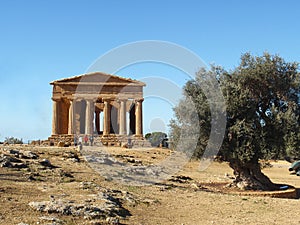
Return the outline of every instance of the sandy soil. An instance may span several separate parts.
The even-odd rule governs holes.
[[[121,224],[186,224],[281,224],[285,223],[294,224],[300,224],[299,199],[293,199],[247,196],[230,193],[225,194],[207,189],[205,185],[211,183],[225,184],[231,181],[232,171],[226,163],[213,162],[205,171],[199,171],[199,162],[191,161],[176,175],[178,179],[165,181],[155,185],[140,186],[128,185],[106,179],[96,172],[80,157],[80,162],[74,162],[67,157],[65,153],[78,151],[72,148],[5,146],[0,146],[0,150],[11,148],[16,149],[27,149],[38,154],[40,159],[46,158],[57,168],[42,171],[32,166],[28,169],[0,168],[0,224],[17,224],[22,222],[29,224],[52,224],[42,217],[52,216],[61,220],[63,224],[98,224],[83,218],[56,214],[48,214],[36,211],[29,207],[28,203],[32,201],[42,201],[49,200],[49,196],[80,199],[84,200],[87,196],[97,193],[98,189],[91,187],[82,189],[82,182],[88,182],[88,184],[94,184],[102,188],[126,191],[138,199],[134,204],[124,201],[124,206],[132,215],[120,220]],[[146,165],[154,164],[171,154],[168,149],[152,149],[145,151],[137,149],[124,149],[111,147],[108,151],[121,160],[132,158],[137,162]],[[264,173],[270,177],[273,182],[288,184],[300,188],[300,177],[290,174],[288,170],[289,163],[282,161],[272,162],[273,167],[264,169]],[[71,174],[73,178],[66,177],[61,174]],[[35,178],[34,180],[27,179],[33,174]]]

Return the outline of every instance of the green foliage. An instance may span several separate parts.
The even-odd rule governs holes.
[[[4,141],[5,143],[12,144],[23,144],[23,142],[22,138],[20,139],[13,137],[6,137]]]
[[[158,147],[162,144],[163,147],[167,147],[167,143],[166,142],[167,138],[167,134],[162,132],[153,132],[151,133],[147,133],[145,136],[145,137],[149,142],[150,140],[151,145],[154,147]]]
[[[191,98],[196,107],[196,117],[199,121],[199,137],[194,157],[201,157],[205,149],[210,134],[211,124],[211,114],[206,93],[201,88],[201,82],[207,78],[207,74],[214,74],[218,81],[224,97],[227,107],[226,111],[227,119],[226,134],[221,148],[219,153],[222,158],[229,161],[235,160],[241,165],[246,165],[250,163],[258,163],[259,159],[280,158],[286,155],[295,156],[300,156],[300,120],[299,116],[300,108],[300,86],[298,68],[298,64],[285,62],[280,56],[273,56],[267,53],[262,56],[256,57],[247,53],[242,55],[240,65],[232,71],[228,72],[219,67],[212,66],[210,71],[200,70],[196,75],[195,79],[187,82],[184,88],[184,93],[186,98]],[[188,126],[193,127],[193,123],[188,122],[192,116],[190,112],[186,110],[186,99],[180,102],[178,106],[174,108],[176,118],[170,121],[170,136],[173,142],[178,145],[180,141],[181,129]]]
[[[228,161],[234,159],[243,164],[251,162],[256,162],[260,159],[277,158],[281,158],[293,149],[294,153],[300,154],[299,149],[300,140],[298,135],[299,125],[299,92],[300,94],[299,84],[298,63],[286,63],[283,59],[278,56],[272,56],[267,53],[260,57],[255,57],[248,54],[242,55],[240,66],[235,69],[229,76],[222,77],[220,82],[227,105],[227,113],[228,117],[227,132],[231,139],[225,139],[225,145],[221,152]]]
[[[299,120],[300,122],[299,113],[299,107],[298,110],[296,105],[292,106],[287,109],[287,110],[281,117],[282,125],[284,132],[285,130],[285,135],[283,136],[283,140],[285,144],[286,154],[293,157],[299,158],[300,152],[300,146],[299,142],[300,138],[300,131]]]
[[[196,75],[196,79],[188,81],[183,88],[184,97],[174,109],[175,119],[170,120],[170,138],[173,144],[172,147],[174,149],[185,152],[189,152],[189,155],[196,158],[200,158],[203,154],[208,142],[209,137],[211,128],[211,123],[212,116],[210,110],[210,105],[213,102],[209,102],[206,95],[210,94],[204,92],[202,88],[206,85],[205,82],[209,82],[209,80],[212,74],[219,74],[220,68],[218,67],[212,67],[212,71],[208,71],[201,69]]]
[[[145,136],[146,139],[148,140],[150,138],[151,134],[152,133],[147,133]]]

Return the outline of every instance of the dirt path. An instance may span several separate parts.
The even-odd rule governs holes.
[[[286,223],[293,224],[300,224],[300,215],[298,214],[299,200],[295,199],[284,199],[264,197],[242,196],[230,194],[214,193],[208,192],[204,190],[193,190],[193,188],[188,188],[182,189],[177,187],[166,190],[161,190],[157,188],[147,187],[149,196],[155,196],[160,204],[152,205],[147,207],[143,206],[131,210],[134,216],[129,219],[128,224],[191,224],[282,224]],[[231,171],[226,164],[213,163],[207,171],[201,172],[196,171],[197,163],[189,163],[189,165],[183,173],[188,174],[193,178],[193,182],[199,181],[206,182],[219,180],[221,182],[225,181],[224,174]],[[286,168],[272,168],[264,171],[274,180],[282,183],[289,182],[291,184],[300,186],[299,177],[288,175]]]

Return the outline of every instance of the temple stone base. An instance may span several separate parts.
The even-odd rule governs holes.
[[[65,145],[74,145],[74,135],[60,134],[62,135],[51,135],[48,139],[48,144],[51,146],[58,146],[58,143],[61,142],[65,143]]]
[[[93,145],[96,146],[108,146],[125,147],[123,146],[136,148],[139,147],[151,147],[151,143],[145,139],[141,136],[130,135],[130,136],[125,135],[121,135],[109,134],[111,135],[94,136],[93,139]],[[67,135],[61,134],[63,135],[53,135],[47,139],[50,146],[57,146],[60,144],[58,143],[63,143],[67,146],[74,146],[74,135]],[[86,135],[81,135],[76,137],[82,137],[83,143],[84,141],[84,136]],[[88,144],[90,144],[90,141],[88,141]]]
[[[137,136],[133,135],[129,136],[119,135],[111,135],[107,136],[102,136],[101,139],[101,143],[106,146],[110,146],[125,147],[123,146],[130,147],[135,147],[133,148],[140,147],[151,147],[151,143],[143,138],[142,136]]]

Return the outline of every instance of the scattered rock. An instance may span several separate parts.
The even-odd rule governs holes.
[[[201,190],[207,190],[207,188],[202,186],[201,184],[196,183],[192,183],[190,186],[192,189],[196,191]]]
[[[80,188],[85,189],[100,190],[100,186],[92,182],[81,182],[80,184]]]
[[[79,160],[75,158],[70,158],[66,160],[73,163],[75,163],[79,162]]]
[[[18,158],[7,155],[2,154],[0,158],[0,161],[7,161],[19,163],[23,161],[19,159]]]
[[[34,202],[30,202],[29,206],[34,209],[41,212],[53,213],[57,213],[62,215],[66,215],[79,216],[89,220],[96,219],[114,218],[125,217],[130,215],[129,211],[122,207],[121,199],[115,197],[108,192],[99,192],[99,194],[93,196],[94,198],[84,202],[83,203],[77,202],[73,200],[68,200],[56,199],[53,197],[50,198],[50,201]],[[112,221],[118,222],[120,220],[111,220]]]
[[[59,175],[62,181],[65,182],[71,182],[75,181],[74,176],[69,172],[62,170],[60,170],[59,173]]]
[[[38,155],[30,151],[23,151],[22,150],[21,155],[22,153],[21,158],[30,159],[37,159],[38,157]]]
[[[114,217],[107,217],[106,220],[107,223],[110,224],[116,225],[120,224],[119,221],[119,219]]]
[[[235,179],[235,177],[230,175],[227,173],[225,173],[224,176],[224,178],[231,179]]]
[[[36,179],[33,175],[29,175],[28,178],[29,181],[35,181]]]
[[[109,217],[104,220],[93,220],[88,223],[91,225],[102,225],[104,224],[109,225],[107,224],[115,225],[119,225],[120,223],[118,218],[110,217]]]
[[[199,189],[199,185],[195,183],[193,183],[190,185],[192,189],[198,190]],[[200,187],[201,187],[201,186],[200,185]]]
[[[53,168],[54,168],[54,167],[48,159],[41,159],[43,160],[39,161],[40,165],[45,166],[43,167]]]
[[[169,185],[164,184],[164,185],[159,187],[160,192],[161,191],[165,191],[170,190],[176,186],[173,184],[167,184]]]
[[[11,164],[12,168],[27,168],[27,165],[26,164],[22,162],[20,163],[16,163],[12,162]]]
[[[19,155],[20,151],[18,150],[11,149],[7,152],[10,154],[15,155]]]
[[[38,155],[32,152],[27,150],[25,152],[25,150],[9,149],[10,150],[6,150],[6,151],[8,154],[13,156],[17,158],[24,159],[37,159],[38,157]]]
[[[128,143],[122,143],[121,146],[123,148],[128,148]]]
[[[39,217],[40,220],[45,221],[55,222],[55,224],[64,224],[62,223],[64,222],[59,219],[55,217],[45,216],[41,216],[43,217]]]
[[[64,147],[65,146],[65,142],[61,141],[59,141],[57,145],[59,147]]]
[[[26,163],[25,163],[21,160],[17,158],[11,156],[5,155],[1,155],[0,160],[0,167],[17,168],[25,168],[27,167]]]
[[[126,158],[127,162],[132,163],[138,164],[142,164],[142,162],[143,161],[132,158]]]
[[[65,152],[63,155],[64,159],[66,159],[71,162],[75,163],[80,161],[78,154],[75,152]]]
[[[182,175],[178,175],[176,176],[171,176],[173,177],[169,179],[169,181],[181,183],[186,183],[192,180],[193,179],[187,176]]]

